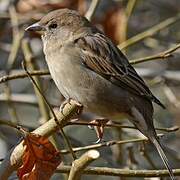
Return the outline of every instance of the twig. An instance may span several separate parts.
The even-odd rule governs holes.
[[[87,18],[90,22],[93,16],[94,15],[99,3],[100,3],[100,0],[92,0],[92,1],[88,10],[85,15],[86,19]]]
[[[17,56],[18,51],[20,47],[20,43],[24,33],[22,32],[24,31],[20,31],[18,27],[18,20],[15,8],[13,7],[15,6],[11,6],[9,9],[9,13],[11,18],[11,22],[13,29],[13,40],[11,48],[11,51],[7,61],[7,71],[9,71],[12,67],[14,63]]]
[[[179,12],[176,16],[169,18],[152,27],[145,31],[134,36],[130,38],[126,41],[122,43],[119,45],[118,46],[121,50],[130,46],[144,39],[153,35],[163,29],[173,24],[179,20],[180,18],[180,14]]]
[[[106,176],[129,177],[165,177],[169,176],[169,174],[167,170],[131,170],[115,168],[99,167],[86,167],[88,168],[84,169],[82,173],[84,174],[93,175],[102,175]],[[57,168],[56,173],[69,173],[71,169],[71,166],[61,166]],[[173,169],[173,173],[175,176],[179,176],[180,174],[180,169]]]
[[[82,107],[78,105],[75,101],[71,101],[71,104],[67,104],[64,106],[63,113],[59,112],[56,115],[58,122],[59,125],[57,125],[57,123],[54,118],[50,119],[50,120],[39,127],[34,131],[33,132],[33,133],[48,137],[58,130],[61,126],[62,129],[72,117],[79,111]],[[19,167],[21,166],[21,162],[24,150],[23,143],[24,142],[21,142],[14,148],[9,152],[1,164],[0,169],[0,179],[8,179],[8,178],[12,173],[15,170]]]
[[[130,129],[135,129],[139,131],[136,127],[132,126],[125,125],[113,124],[107,124],[106,123],[105,128],[118,128],[123,129],[121,128]],[[80,125],[84,126],[82,125],[87,126],[100,126],[100,124],[94,123],[83,122],[79,121],[80,122],[75,122],[69,121],[66,126],[71,125]],[[174,132],[179,130],[179,126],[171,126],[173,127],[165,128],[156,128],[154,129],[158,130],[165,132]],[[9,120],[4,121],[0,120],[0,124],[2,124],[6,125],[6,121],[7,121]],[[24,126],[23,127],[25,126],[21,124],[20,126]],[[16,123],[15,123],[16,125],[18,124]]]
[[[36,64],[34,64],[35,62],[33,58],[33,54],[32,53],[27,39],[23,39],[22,42],[22,48],[24,55],[27,67],[31,70],[35,70],[36,68]],[[39,107],[40,113],[44,119],[45,121],[45,122],[49,120],[50,119],[50,115],[46,104],[43,99],[40,93],[34,84],[33,83],[35,93],[37,98]],[[42,91],[42,85],[38,76],[36,76],[35,78],[34,76],[34,80],[41,91]]]
[[[11,128],[15,128],[19,130],[20,129],[16,127],[22,127],[26,129],[35,129],[39,126],[31,125],[33,126],[27,125],[25,125],[21,123],[16,124],[18,123],[14,123],[7,119],[0,119],[0,126],[3,126],[1,125],[6,126],[7,126]]]
[[[99,158],[100,155],[98,151],[96,150],[91,150],[85,153],[78,159],[73,162],[72,165],[69,176],[68,180],[80,180],[81,175],[84,169],[93,161]]]
[[[125,11],[126,17],[124,21],[122,28],[121,26],[122,30],[121,29],[123,36],[122,41],[125,41],[127,39],[128,25],[129,20],[132,13],[136,4],[137,0],[128,0],[128,1]]]
[[[154,163],[151,159],[145,147],[145,143],[142,143],[141,147],[140,148],[140,153],[143,157],[144,155],[144,157],[151,166],[153,169],[157,169],[156,165]]]
[[[34,70],[37,68],[36,61],[37,60],[33,58],[32,50],[31,49],[29,43],[27,39],[23,39],[22,42],[22,48],[24,55],[26,63],[29,69]],[[34,89],[38,102],[39,110],[41,115],[42,115],[44,123],[45,122],[47,122],[50,118],[50,113],[48,108],[45,102],[42,97],[42,96],[34,84],[33,85]],[[60,146],[57,140],[57,134],[53,134],[49,139],[54,145],[57,149],[60,149]],[[40,78],[37,76],[35,76],[34,79],[37,85],[41,91],[42,92],[43,90]]]
[[[125,151],[129,154],[127,156],[129,157],[125,158],[127,162],[127,167],[128,165],[129,169],[136,169],[136,168],[138,164],[138,163],[135,157],[136,155],[136,151],[135,153],[133,148],[135,147],[132,145],[129,146],[128,145]]]
[[[35,106],[37,106],[37,100],[35,95],[33,94],[28,94],[24,93],[26,94],[20,93],[22,94],[15,93],[11,94],[11,97],[7,99],[7,97],[5,93],[1,93],[0,96],[0,101],[3,102],[9,101],[15,103],[21,103],[30,105]]]
[[[0,119],[0,125],[3,125],[8,126],[13,128],[18,129],[18,126],[20,125],[16,125],[18,124],[10,121]]]
[[[15,74],[9,75],[5,75],[2,77],[0,77],[0,84],[3,83],[8,82],[6,81],[17,79],[26,78],[28,77],[27,73],[22,72],[22,73]],[[48,70],[37,70],[33,71],[29,71],[29,74],[32,76],[43,76],[48,75],[50,74]]]
[[[51,112],[53,116],[55,121],[59,127],[59,128],[66,143],[71,153],[74,160],[76,159],[76,156],[73,150],[72,149],[71,143],[70,142],[63,129],[60,125],[59,126],[58,120],[56,115],[54,111],[53,110],[53,109],[47,100],[43,93],[39,87],[36,83],[32,76],[30,75],[24,63],[22,63],[23,68],[32,82],[34,84],[41,95],[43,99],[47,105]]]
[[[177,108],[180,108],[180,101],[175,95],[171,89],[171,88],[164,84],[163,87],[164,93],[171,104]]]
[[[136,129],[138,130],[135,126],[121,125],[117,123],[112,123],[110,124],[106,124],[105,127],[107,128],[111,127],[116,128],[122,128],[120,129],[124,128],[131,129]],[[94,123],[90,123],[81,121],[75,122],[77,121],[73,122],[75,121],[70,121],[66,124],[69,125],[83,125],[90,126],[88,125],[93,126],[100,126],[100,124]],[[154,129],[166,132],[174,132],[180,129],[179,128],[178,126],[173,126],[169,128],[165,128],[157,127]]]
[[[12,122],[18,123],[19,121],[18,115],[17,114],[16,109],[14,105],[10,100],[11,98],[11,93],[12,95],[11,90],[7,81],[4,85],[4,91],[6,96],[8,108],[8,111]]]
[[[74,153],[75,152],[87,150],[96,149],[103,147],[115,145],[120,144],[133,143],[147,141],[149,140],[145,137],[144,138],[140,138],[127,140],[121,140],[119,141],[113,140],[101,143],[90,145],[85,146],[83,147],[79,147],[73,148]],[[63,154],[65,154],[69,153],[69,150],[63,149],[65,150],[61,150],[62,155]],[[162,136],[162,134],[157,135],[160,136]]]
[[[14,63],[17,56],[18,50],[19,50],[20,42],[22,37],[22,33],[20,33],[18,26],[18,21],[15,8],[13,7],[15,6],[11,6],[9,9],[10,19],[11,17],[11,22],[13,29],[13,39],[10,53],[8,57],[6,68],[6,72],[8,75],[10,71],[13,66]],[[13,122],[18,122],[19,120],[17,115],[16,110],[12,103],[10,101],[6,101],[8,102],[8,110],[10,115]],[[5,88],[5,92],[8,100],[11,96],[11,90],[9,86],[8,82],[4,84]]]
[[[131,60],[130,59],[130,63],[133,64],[131,65],[136,64],[149,61],[160,59],[167,59],[167,58],[172,56],[172,53],[176,51],[176,50],[180,48],[180,43],[178,44],[172,48],[169,49],[165,51],[155,55],[152,55],[147,57]]]

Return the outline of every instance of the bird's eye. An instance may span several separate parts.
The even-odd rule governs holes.
[[[58,26],[56,25],[58,24],[54,23],[49,25],[49,29],[54,29]]]

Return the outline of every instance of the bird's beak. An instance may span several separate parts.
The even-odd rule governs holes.
[[[35,23],[29,26],[24,30],[26,31],[45,31],[46,30],[44,26],[40,25],[37,21],[37,23]]]

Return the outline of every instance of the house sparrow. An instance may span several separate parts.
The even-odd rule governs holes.
[[[162,107],[165,108],[163,104],[154,96],[145,83],[130,64],[125,56],[104,34],[95,27],[84,17],[74,10],[64,9],[60,9],[49,13],[38,22],[26,28],[26,30],[33,31],[43,31],[42,37],[44,54],[52,77],[55,83],[60,91],[66,99],[71,98],[83,104],[85,110],[96,114],[99,116],[112,119],[114,118],[118,118],[118,115],[122,114],[126,115],[129,119],[151,142],[156,148],[165,165],[169,172],[171,179],[174,179],[173,173],[165,154],[156,134],[153,123],[153,109],[152,102],[156,103]]]

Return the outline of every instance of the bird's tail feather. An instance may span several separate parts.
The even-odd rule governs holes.
[[[160,143],[157,137],[154,137],[150,139],[152,143],[153,143],[157,150],[161,158],[169,173],[171,180],[175,180],[175,177],[174,177],[172,169],[166,156]]]
[[[161,101],[154,96],[153,97],[153,101],[164,109],[166,109],[165,105],[161,103]]]

